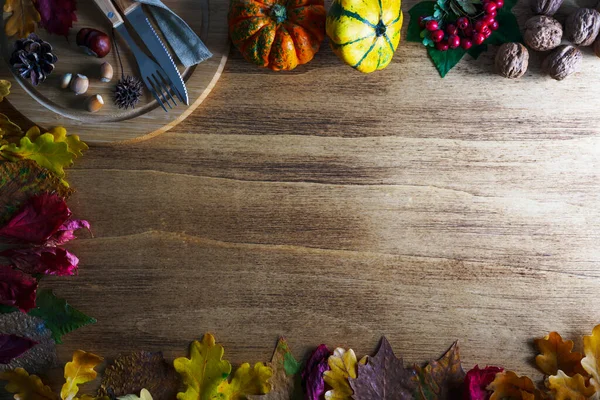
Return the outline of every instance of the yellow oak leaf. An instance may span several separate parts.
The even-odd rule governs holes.
[[[352,349],[346,350],[342,348],[336,348],[333,353],[328,359],[328,363],[330,370],[324,372],[324,380],[332,389],[325,392],[325,400],[351,400],[353,392],[348,380],[349,377],[357,379],[357,363],[365,365],[368,357],[364,357],[358,362],[355,353]]]
[[[581,361],[581,365],[591,377],[590,382],[595,387],[596,391],[600,392],[600,325],[596,325],[592,331],[592,335],[583,337],[583,348],[585,356]]]
[[[64,167],[70,166],[75,158],[75,154],[69,151],[69,145],[65,142],[54,142],[54,136],[50,133],[46,133],[37,137],[33,143],[27,136],[22,137],[18,146],[13,143],[4,145],[0,147],[0,156],[10,161],[18,161],[24,159],[30,159],[35,161],[41,166],[53,172],[60,177],[64,177]]]
[[[80,350],[76,350],[73,355],[72,361],[65,364],[64,373],[65,382],[61,390],[61,398],[64,400],[73,400],[79,391],[78,385],[93,381],[97,376],[97,372],[93,369],[102,362],[103,358],[92,353],[90,353]]]
[[[525,376],[518,377],[514,371],[505,371],[504,372],[496,374],[494,381],[486,389],[493,392],[489,400],[542,400],[542,393],[537,389],[531,379]]]
[[[143,388],[140,392],[140,396],[138,396],[134,394],[129,394],[124,396],[120,396],[116,398],[119,400],[153,400],[153,398],[149,391],[147,389]]]
[[[78,135],[67,135],[67,130],[63,127],[58,126],[51,129],[48,133],[52,134],[54,138],[54,142],[63,142],[67,143],[69,151],[79,157],[83,155],[83,151],[87,150],[89,148],[85,142],[81,141]],[[25,135],[27,137],[32,141],[34,141],[40,136],[41,132],[38,126],[34,126],[27,131]]]
[[[553,400],[586,400],[593,396],[596,392],[596,389],[592,386],[586,386],[585,378],[581,374],[576,374],[572,377],[568,376],[565,372],[559,370],[555,376],[551,376],[546,380],[546,385],[551,391]]]
[[[4,98],[10,94],[11,82],[7,80],[0,79],[0,102],[4,100]]]
[[[40,21],[40,15],[34,6],[33,1],[29,0],[6,0],[4,7],[4,12],[12,14],[5,23],[5,34],[10,37],[15,35],[19,38],[23,38],[35,31],[36,23]]]
[[[35,375],[30,375],[22,368],[16,368],[16,370],[0,372],[0,380],[5,380],[9,382],[5,387],[6,391],[13,393],[16,400],[59,400],[59,398],[48,386],[44,385],[40,378]]]
[[[182,377],[183,382],[186,386],[186,391],[177,394],[178,400],[208,400],[217,395],[217,390],[220,384],[228,377],[231,372],[231,364],[227,361],[222,359],[224,352],[223,346],[216,344],[214,336],[210,334],[205,334],[201,342],[195,341],[190,345],[190,358],[182,357],[174,360],[174,365],[175,369]]]
[[[562,337],[556,332],[551,332],[542,339],[535,339],[534,343],[539,350],[541,354],[537,355],[535,359],[538,368],[547,375],[556,375],[559,370],[563,371],[567,376],[574,376],[575,374],[588,375],[580,364],[583,356],[580,352],[572,352],[574,344],[571,340],[563,341]]]
[[[271,391],[271,385],[268,380],[273,376],[273,369],[260,362],[259,361],[253,367],[248,363],[244,363],[237,369],[231,382],[224,380],[218,388],[218,393],[222,395],[221,398],[229,400],[240,400],[245,399],[250,395],[259,395],[266,394]]]
[[[22,131],[20,127],[14,123],[4,114],[0,114],[0,137],[6,138],[12,136],[16,136],[20,137],[22,135]]]

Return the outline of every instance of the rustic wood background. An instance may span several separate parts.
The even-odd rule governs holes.
[[[554,329],[576,340],[600,321],[600,252],[600,130],[599,61],[587,51],[582,72],[560,83],[540,75],[538,59],[533,55],[531,71],[521,80],[509,81],[492,74],[493,49],[476,61],[466,59],[442,81],[418,44],[402,43],[389,69],[366,77],[341,64],[326,44],[313,62],[290,73],[274,73],[249,66],[234,49],[221,79],[203,106],[177,128],[149,141],[126,145],[95,145],[67,174],[77,191],[70,202],[76,217],[90,219],[95,237],[78,240],[69,246],[82,260],[78,277],[46,279],[42,283],[99,321],[67,336],[58,351],[63,362],[79,347],[110,358],[129,350],[163,350],[169,358],[186,355],[188,343],[211,331],[226,348],[226,358],[235,363],[269,359],[278,336],[285,334],[298,358],[323,341],[330,346],[351,346],[361,355],[372,352],[384,334],[407,363],[420,363],[440,355],[458,338],[465,365],[499,365],[534,376],[532,340]]]

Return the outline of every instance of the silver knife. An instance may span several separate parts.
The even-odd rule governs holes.
[[[172,58],[167,49],[155,31],[152,25],[144,12],[140,3],[134,1],[124,0],[116,0],[115,3],[117,7],[123,14],[140,37],[153,57],[166,73],[171,86],[174,90],[178,98],[187,105],[189,104],[188,94],[187,89],[179,72]]]

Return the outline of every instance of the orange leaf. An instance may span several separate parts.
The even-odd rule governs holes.
[[[32,0],[6,0],[4,7],[4,12],[12,14],[5,23],[5,32],[7,36],[16,36],[19,38],[25,37],[35,31],[36,23],[40,21],[40,15],[35,8]]]
[[[571,377],[577,374],[588,376],[581,364],[583,356],[580,352],[572,352],[574,344],[572,340],[563,341],[562,337],[556,332],[552,332],[541,339],[537,339],[534,341],[541,354],[537,355],[535,360],[539,369],[547,375],[556,375],[559,370],[563,371],[567,375]]]
[[[581,375],[577,374],[570,378],[565,372],[559,370],[556,376],[550,376],[545,385],[551,390],[554,400],[586,400],[595,394],[596,390],[593,386],[586,386],[585,378]]]
[[[531,379],[525,376],[518,377],[515,372],[509,371],[505,371],[497,374],[494,380],[487,388],[489,390],[493,392],[489,400],[542,400],[542,393],[537,389]]]

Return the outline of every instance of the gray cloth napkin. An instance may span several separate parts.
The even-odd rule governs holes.
[[[159,0],[135,0],[148,6],[164,36],[183,65],[187,67],[200,63],[211,57],[212,54],[194,31],[190,28],[188,24]]]

